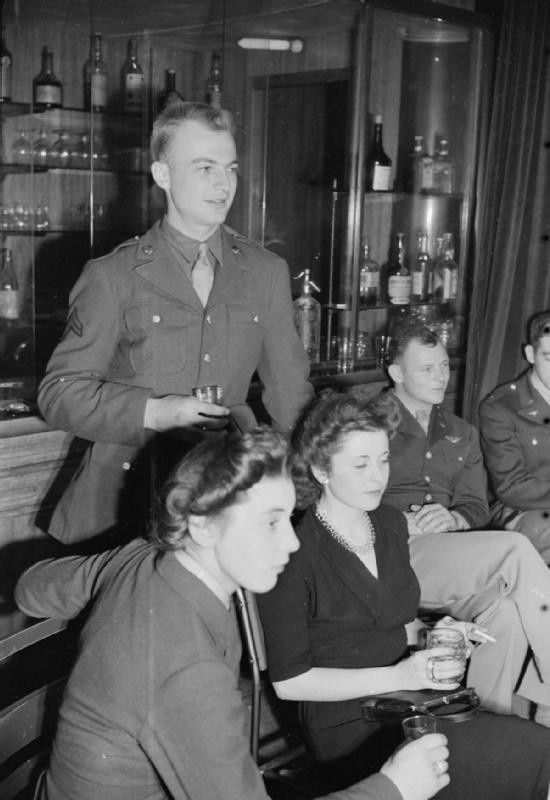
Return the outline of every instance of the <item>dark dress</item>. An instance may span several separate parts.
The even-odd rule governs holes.
[[[297,528],[301,546],[271,592],[257,597],[265,633],[270,677],[275,682],[289,679],[316,667],[360,668],[392,665],[407,655],[405,624],[415,618],[419,596],[418,584],[409,562],[406,523],[401,513],[386,505],[369,514],[376,530],[376,550],[378,578],[374,577],[356,556],[344,549],[328,532],[311,511],[307,511]],[[451,784],[437,797],[475,800],[521,800],[531,798],[546,800],[550,775],[550,731],[531,722],[482,712],[474,719],[459,723],[438,720],[438,728],[449,738]],[[378,768],[403,738],[399,723],[379,725],[362,717],[359,699],[345,701],[300,703],[299,713],[309,743],[316,758],[330,766],[335,785],[354,779]]]

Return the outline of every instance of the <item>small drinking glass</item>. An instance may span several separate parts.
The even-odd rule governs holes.
[[[375,348],[376,366],[380,368],[384,368],[388,365],[389,352],[389,348],[391,341],[391,336],[387,335],[377,335],[375,338]]]
[[[25,164],[29,163],[31,159],[32,145],[30,140],[25,131],[18,130],[16,139],[13,141],[12,148],[12,155],[14,163]]]
[[[431,671],[430,679],[436,683],[448,683],[461,680],[466,667],[466,641],[461,631],[454,629],[441,627],[429,630],[426,637],[426,649],[439,648],[445,647],[453,652],[444,655],[432,656],[428,661],[429,668]],[[435,677],[434,672],[434,666],[438,663],[447,663],[450,662],[455,666],[454,672],[442,678]]]
[[[406,741],[412,741],[418,739],[425,735],[437,732],[437,726],[436,719],[433,715],[427,714],[420,714],[402,719],[402,728]]]
[[[353,371],[354,353],[354,344],[352,339],[348,337],[339,337],[338,342],[338,353],[337,368],[338,372],[344,374]]]
[[[192,394],[200,400],[204,402],[216,404],[220,404],[223,398],[223,390],[221,386],[217,385],[203,385],[192,388]]]

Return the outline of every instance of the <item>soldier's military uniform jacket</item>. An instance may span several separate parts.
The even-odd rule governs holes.
[[[487,524],[489,516],[486,489],[486,478],[476,428],[440,406],[432,406],[427,437],[418,422],[402,403],[398,401],[401,419],[398,429],[390,440],[390,477],[383,501],[405,512],[410,510],[411,504],[424,505],[438,502],[447,509],[459,512],[472,528],[482,528]]]
[[[38,394],[39,407],[49,425],[93,442],[54,515],[49,532],[67,542],[84,539],[115,524],[121,485],[152,434],[144,429],[145,404],[148,398],[173,394],[190,395],[193,386],[218,383],[224,389],[223,404],[234,409],[245,428],[255,422],[246,401],[251,379],[256,369],[263,385],[262,401],[276,428],[287,431],[313,392],[307,380],[309,365],[294,325],[288,271],[285,261],[223,225],[221,230],[222,264],[216,268],[213,286],[205,308],[157,223],[140,238],[127,242],[108,255],[87,263],[71,294],[66,334],[52,355]]]
[[[520,511],[550,508],[550,407],[533,386],[528,371],[515,380],[498,387],[481,402],[479,410],[481,444],[495,499],[491,509],[494,522],[504,526]]]

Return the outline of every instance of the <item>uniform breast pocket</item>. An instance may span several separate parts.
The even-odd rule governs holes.
[[[228,307],[227,366],[232,373],[251,373],[256,368],[263,344],[265,329],[263,323],[263,312],[258,307],[247,306]]]
[[[135,374],[151,376],[168,375],[181,372],[184,368],[186,360],[185,342],[189,327],[189,322],[186,318],[186,309],[178,305],[147,302],[127,307],[124,312],[125,333],[121,342],[122,358],[127,361]]]

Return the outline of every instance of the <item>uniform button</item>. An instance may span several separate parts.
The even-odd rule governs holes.
[[[432,454],[429,450],[426,454],[426,458],[428,459],[432,459]]]
[[[203,361],[207,362],[205,363],[210,363],[211,361],[211,357],[209,354],[205,354],[203,357]]]
[[[458,460],[459,462],[463,462],[464,460],[465,459],[461,456],[458,456]]]
[[[143,245],[142,251],[144,254],[148,256],[152,254],[153,252],[153,247],[150,245],[145,245],[144,247]]]
[[[428,502],[432,501],[432,495],[430,494],[426,494],[425,496],[425,500]]]
[[[211,317],[210,314],[207,314],[205,319],[206,319],[207,324],[211,325],[212,323]]]
[[[131,469],[131,463],[126,461],[127,462],[123,462],[122,466],[123,470],[125,470],[127,471]]]
[[[536,446],[537,444],[538,446],[538,440],[535,438],[532,439],[532,444]]]
[[[155,315],[152,316],[152,322],[155,323],[160,323],[161,319],[160,315],[155,314]]]
[[[428,484],[429,482],[430,484],[431,480],[430,476],[425,476],[425,480]]]
[[[256,314],[254,314],[253,317],[253,322],[257,323],[259,320],[259,316]]]
[[[511,383],[510,388],[513,391],[517,389],[516,384],[512,384]]]

